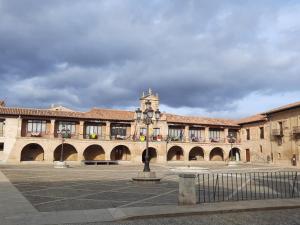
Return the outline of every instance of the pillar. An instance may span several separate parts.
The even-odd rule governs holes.
[[[227,138],[229,134],[229,132],[228,128],[225,128],[224,131],[224,142],[227,143],[228,143],[228,139]]]
[[[205,132],[204,130],[205,138],[205,142],[210,142],[210,141],[209,137],[210,139],[209,134],[209,127],[205,127]]]
[[[78,136],[79,134],[79,139],[83,139],[84,137],[83,138],[84,130],[84,121],[80,121],[79,125],[79,129]]]
[[[21,136],[22,130],[22,119],[19,115],[18,120],[18,124],[17,137],[21,137],[22,135]]]
[[[194,174],[180,174],[179,177],[179,185],[178,204],[181,205],[194,205],[197,203],[196,194],[196,188],[195,179],[196,175]]]
[[[110,122],[108,121],[106,122],[105,133],[105,140],[110,140]]]
[[[55,120],[53,119],[51,119],[50,132],[50,138],[54,138],[55,128]]]
[[[189,138],[189,127],[187,124],[185,127],[184,133],[184,137],[183,141],[189,142],[190,141]]]

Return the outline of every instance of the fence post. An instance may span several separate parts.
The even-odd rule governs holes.
[[[194,174],[179,174],[179,190],[178,201],[179,205],[194,205],[197,203],[196,194],[196,188],[195,179],[196,175]]]

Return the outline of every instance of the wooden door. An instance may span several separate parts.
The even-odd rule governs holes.
[[[246,149],[246,162],[250,162],[250,150],[248,149]]]

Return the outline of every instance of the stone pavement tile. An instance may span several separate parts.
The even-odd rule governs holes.
[[[90,190],[80,190],[69,188],[52,188],[50,189],[40,190],[28,192],[22,194],[26,197],[28,195],[35,195],[47,197],[76,197],[82,195],[84,195],[93,194],[94,192]]]
[[[90,195],[84,198],[90,199],[109,200],[111,199],[117,201],[135,201],[154,196],[153,194],[141,193],[138,192],[134,193],[130,193],[122,192],[122,190],[121,190],[117,192],[110,192],[100,193],[92,195]]]
[[[26,195],[26,197],[30,202],[30,203],[34,205],[47,202],[52,201],[59,199],[64,199],[62,198],[53,198],[41,196],[30,195]]]
[[[121,202],[119,203],[116,201],[109,201],[111,200],[103,201],[99,201],[83,199],[67,199],[69,200],[64,200],[37,205],[34,206],[41,212],[61,211],[72,210],[79,210],[94,209],[113,208],[125,203]]]
[[[49,188],[47,186],[33,185],[27,185],[29,184],[23,185],[16,185],[14,184],[15,187],[21,192],[33,191],[38,190],[45,189]]]
[[[87,182],[88,183],[74,186],[74,189],[91,190],[96,191],[94,192],[100,191],[104,191],[109,190],[107,191],[120,187],[124,187],[124,185],[115,186],[111,186],[103,184],[91,184]]]

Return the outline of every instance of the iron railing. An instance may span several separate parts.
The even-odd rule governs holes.
[[[244,173],[213,173],[197,174],[197,185],[198,203],[200,203],[230,201],[255,200],[281,198],[296,198],[300,197],[300,185],[299,172],[246,172]]]

